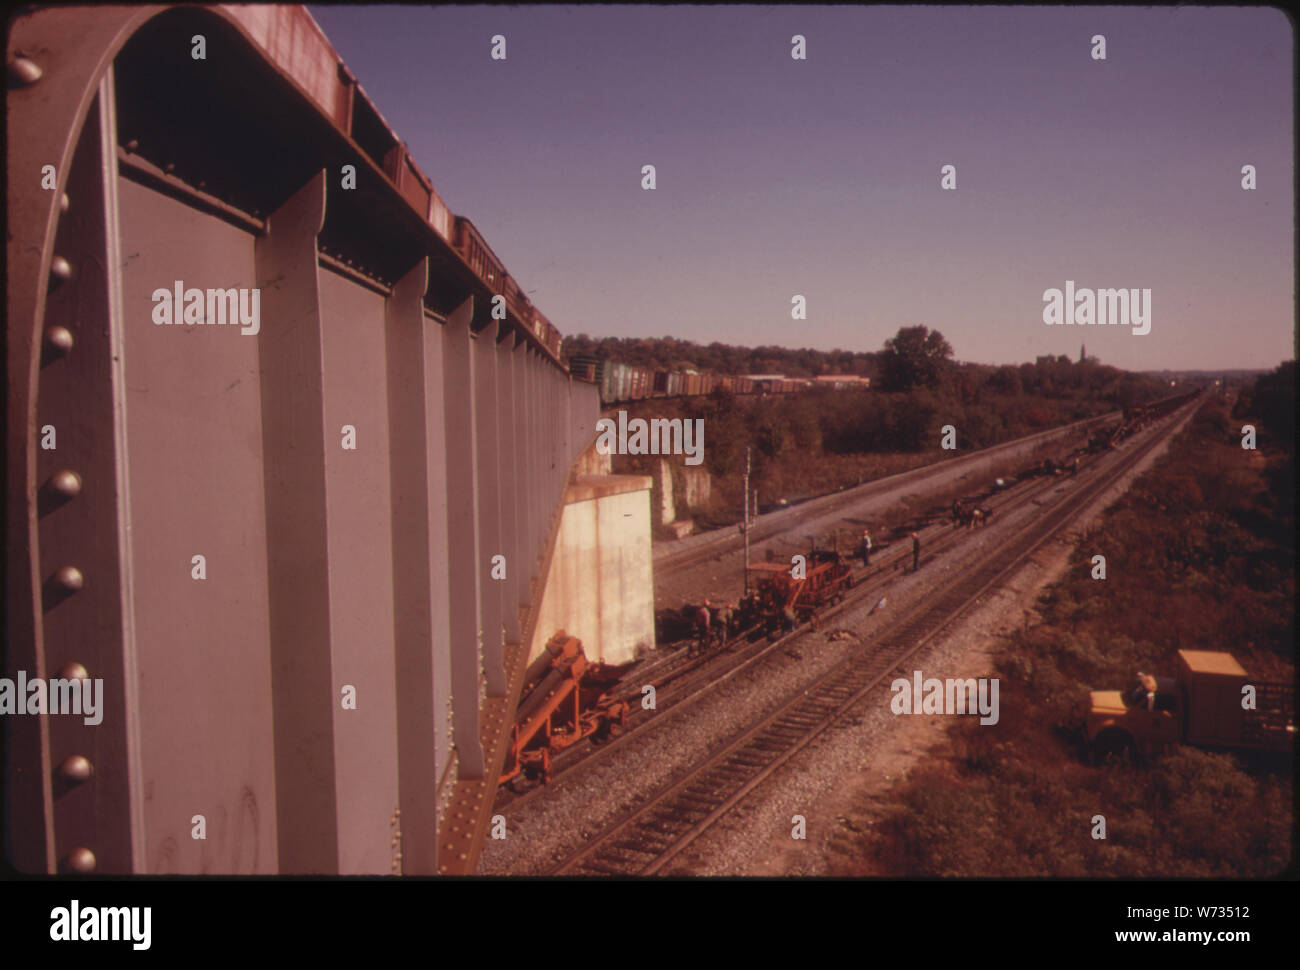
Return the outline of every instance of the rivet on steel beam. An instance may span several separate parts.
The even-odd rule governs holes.
[[[69,353],[74,345],[74,337],[67,328],[56,325],[50,325],[45,330],[45,340],[50,349],[61,356]]]
[[[73,498],[80,494],[82,487],[82,478],[74,471],[64,469],[54,473],[49,480],[50,487],[61,496],[68,498]]]
[[[51,265],[51,275],[53,284],[63,283],[71,279],[72,275],[72,268],[68,260],[61,256],[55,256]]]
[[[24,86],[33,84],[40,80],[43,75],[43,70],[35,63],[26,57],[18,56],[10,60],[8,67],[8,73],[10,78],[15,84]]]
[[[133,153],[139,150],[139,143],[138,139],[130,139],[125,143],[124,148],[129,152]]]
[[[174,162],[168,162],[164,167],[164,172],[169,174],[174,173],[176,167]]]
[[[64,868],[73,872],[84,873],[90,873],[95,870],[97,861],[94,854],[89,848],[79,847],[71,850],[64,858]]]
[[[78,662],[69,662],[62,667],[60,671],[60,676],[66,680],[85,680],[89,679],[89,674],[86,668]]]
[[[84,585],[84,577],[81,571],[73,566],[63,566],[55,574],[55,579],[59,586],[68,591],[76,591],[82,589]]]
[[[66,781],[73,784],[78,784],[89,780],[93,774],[93,767],[89,759],[81,755],[73,755],[64,760],[59,769],[60,776]]]

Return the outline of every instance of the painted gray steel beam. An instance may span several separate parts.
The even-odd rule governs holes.
[[[442,330],[443,350],[443,397],[445,413],[445,451],[447,458],[447,559],[450,635],[450,668],[453,703],[453,734],[460,779],[481,779],[484,774],[484,756],[479,731],[481,651],[480,646],[480,566],[477,456],[475,400],[475,356],[471,347],[470,327],[475,307],[472,297],[452,312]]]
[[[559,430],[560,390],[558,374],[554,369],[547,366],[548,393],[546,451],[549,464],[551,485],[548,506],[548,513],[553,515],[561,499],[561,477],[564,471],[560,450],[562,443]]]
[[[334,746],[340,875],[391,874],[397,861],[390,828],[373,825],[374,819],[395,820],[400,801],[394,624],[393,525],[388,386],[388,297],[339,273],[323,269],[319,276],[323,344],[324,412],[329,438],[325,452],[327,521],[324,525],[329,553],[330,641],[335,698],[350,688],[356,703],[334,706]]]
[[[537,403],[537,413],[535,419],[535,451],[537,458],[537,490],[534,496],[536,511],[537,546],[540,550],[544,545],[548,529],[549,511],[553,503],[551,480],[549,441],[547,430],[550,404],[550,389],[546,364],[539,353],[534,360],[534,372],[536,379],[535,399]]]
[[[426,328],[423,305],[429,274],[426,256],[395,284],[386,304],[386,352],[388,375],[389,445],[397,744],[402,874],[437,875],[437,801],[437,773],[440,765],[436,743],[440,689],[434,670],[435,651],[431,533],[431,510],[445,502],[445,475],[442,451],[425,451],[431,443],[428,422],[437,421],[437,445],[442,443],[441,373],[432,386],[426,386],[426,340],[441,349],[439,331]],[[445,629],[445,580],[443,576],[438,620]]]
[[[531,346],[525,346],[521,363],[525,406],[521,409],[520,418],[523,435],[522,447],[524,456],[526,489],[524,499],[526,520],[525,525],[531,559],[530,564],[531,571],[535,574],[539,566],[540,546],[537,537],[538,532],[536,514],[536,494],[539,487],[538,472],[535,455],[535,423],[537,415],[536,384],[533,364],[534,352]]]
[[[535,351],[530,346],[525,348],[522,364],[525,378],[525,407],[522,412],[522,424],[525,432],[524,447],[527,468],[526,475],[527,489],[524,497],[527,519],[527,535],[530,552],[530,568],[533,575],[538,574],[541,566],[542,550],[541,528],[538,517],[538,494],[542,486],[537,455],[537,423],[539,416],[539,409]]]
[[[326,173],[321,171],[270,216],[268,231],[255,242],[255,265],[264,325],[258,337],[260,354],[274,722],[279,869],[281,873],[336,873],[338,840],[333,725],[335,698],[330,657],[329,578],[326,520],[322,354],[316,238],[324,222]]]
[[[521,608],[526,607],[530,595],[531,581],[537,570],[536,563],[537,551],[533,544],[529,523],[528,497],[530,493],[526,419],[530,401],[527,395],[527,347],[523,333],[517,330],[511,355],[514,388],[513,397],[514,424],[515,479],[512,495],[515,506],[515,527],[518,538],[521,568],[516,574],[518,584],[515,589],[515,603]]]
[[[504,582],[493,577],[495,557],[503,554],[501,519],[500,438],[499,425],[501,401],[499,391],[497,341],[503,322],[489,320],[473,340],[476,454],[478,492],[480,629],[482,644],[482,661],[488,697],[504,697],[507,689],[503,660]]]
[[[600,415],[599,392],[595,384],[579,383],[574,386],[577,393],[575,417],[575,426],[577,433],[577,451],[582,452],[594,441],[596,434],[596,424]]]
[[[566,467],[571,464],[575,457],[574,450],[574,445],[577,440],[573,426],[573,380],[571,375],[563,377],[563,395],[564,399],[563,420],[564,447],[563,454]]]
[[[501,545],[507,561],[506,578],[503,582],[503,600],[505,638],[508,643],[519,643],[521,638],[519,602],[520,572],[526,561],[523,555],[518,526],[516,499],[519,483],[516,462],[516,445],[518,434],[515,411],[515,374],[514,369],[516,340],[514,327],[506,327],[497,346],[500,406],[499,439],[499,470],[501,513]]]
[[[423,323],[422,387],[424,391],[425,421],[424,455],[428,489],[427,504],[428,568],[431,645],[433,669],[434,752],[433,771],[440,785],[450,765],[449,760],[454,749],[453,704],[451,673],[451,643],[448,538],[448,456],[446,448],[445,407],[444,397],[443,325],[426,316]]]

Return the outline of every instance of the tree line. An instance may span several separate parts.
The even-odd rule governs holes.
[[[940,332],[923,326],[902,327],[878,352],[826,351],[765,346],[753,348],[716,342],[706,345],[675,338],[593,338],[583,333],[565,339],[563,350],[566,363],[577,355],[591,355],[649,369],[667,371],[691,369],[706,373],[738,375],[778,373],[792,378],[842,374],[869,377],[875,390],[904,393],[926,388],[969,404],[989,394],[1005,397],[1028,395],[1054,399],[1099,398],[1119,408],[1153,399],[1166,385],[1154,377],[1132,374],[1090,359],[1076,362],[1065,356],[1039,358],[1033,363],[997,366],[953,361],[953,348]]]

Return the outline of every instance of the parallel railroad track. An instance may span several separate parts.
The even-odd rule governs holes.
[[[864,649],[853,654],[740,731],[731,742],[602,829],[585,846],[563,859],[551,870],[552,874],[609,875],[651,875],[659,872],[783,764],[851,712],[867,694],[887,683],[892,674],[1038,549],[1077,513],[1069,494],[999,550],[985,558],[933,600],[885,629]],[[1114,485],[1178,424],[1171,420],[1164,430],[1119,459],[1094,487],[1099,491]]]
[[[554,758],[551,784],[539,785],[521,793],[504,787],[498,791],[494,808],[513,816],[529,803],[540,798],[577,769],[593,765],[661,724],[670,714],[681,713],[714,691],[720,684],[758,664],[779,649],[813,629],[812,623],[805,623],[774,641],[766,640],[760,624],[735,633],[726,652],[713,651],[703,657],[685,658],[681,652],[658,660],[631,673],[624,690],[634,724],[606,743],[570,747]],[[903,568],[908,552],[906,548],[894,553],[881,550],[872,566],[854,570],[854,585],[841,604],[821,608],[816,614],[817,625],[889,588],[897,570]],[[1057,487],[1056,478],[1034,479],[988,497],[985,501],[1001,518],[1027,504],[1039,503],[1039,496]],[[949,527],[941,520],[942,530],[926,539],[927,559],[958,543],[966,529]],[[652,716],[644,713],[640,705],[640,687],[652,683],[657,691],[657,706]],[[1082,467],[1078,481],[1085,479],[1096,459],[1091,455]],[[672,692],[661,692],[671,683]]]
[[[808,500],[809,510],[819,515],[828,514],[840,508],[865,500],[875,493],[892,490],[914,479],[921,479],[934,473],[942,462],[936,462],[847,489],[843,492],[815,498]],[[743,534],[728,530],[705,544],[679,552],[669,553],[655,561],[655,568],[677,570],[690,568],[734,552],[743,545]],[[750,537],[751,543],[761,542],[780,535],[791,528],[785,520],[763,522],[761,517],[756,520]],[[1085,434],[1097,425],[1115,420],[1116,413],[1108,413],[1067,426]],[[983,452],[991,452],[1029,443],[1025,438],[993,446]],[[1053,429],[1038,435],[1044,436],[1063,429]]]
[[[520,793],[504,787],[496,794],[495,809],[513,814],[542,796],[579,767],[587,767],[609,756],[652,728],[662,725],[667,716],[685,711],[734,676],[754,666],[812,629],[812,623],[804,623],[773,641],[766,640],[762,623],[734,633],[726,650],[713,650],[702,657],[686,658],[681,651],[634,671],[624,683],[622,698],[628,702],[633,724],[606,743],[570,747],[555,757],[551,782]],[[867,601],[888,588],[910,553],[905,549],[892,553],[881,551],[872,566],[854,569],[853,587],[845,594],[844,602],[819,609],[816,616],[818,626],[844,611]],[[1056,479],[1035,479],[989,498],[986,502],[1001,516],[1036,501],[1038,496],[1057,486]],[[927,559],[959,543],[966,529],[945,527],[937,534],[926,539]],[[640,705],[641,685],[654,684],[658,700],[653,715],[645,714]]]

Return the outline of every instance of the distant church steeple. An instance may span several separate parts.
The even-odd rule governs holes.
[[[1081,343],[1081,348],[1079,360],[1080,363],[1084,363],[1086,358],[1086,345]]]

